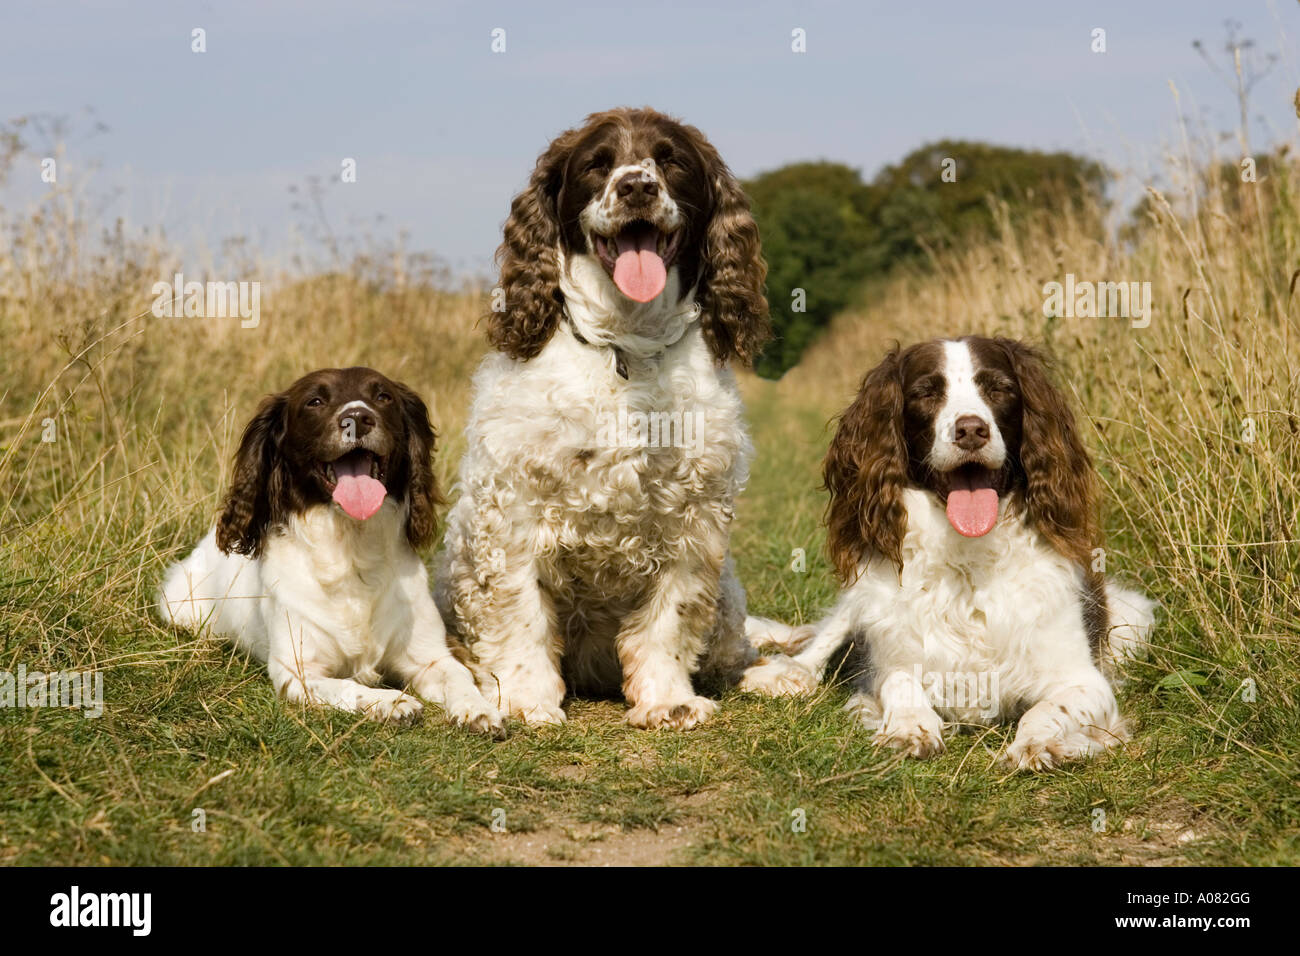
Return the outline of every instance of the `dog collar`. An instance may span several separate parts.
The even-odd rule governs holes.
[[[622,350],[616,345],[605,346],[593,343],[582,336],[568,312],[566,307],[563,314],[570,333],[576,342],[589,348],[600,350],[607,348],[612,352],[614,370],[624,381],[628,380],[629,376],[626,358]]]

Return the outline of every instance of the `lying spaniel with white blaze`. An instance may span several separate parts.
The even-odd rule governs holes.
[[[749,638],[780,637],[781,625],[746,618],[746,600],[729,555],[730,523],[752,450],[729,360],[750,364],[769,333],[758,231],[738,182],[700,131],[650,109],[618,109],[590,116],[584,126],[561,134],[541,156],[525,190],[514,199],[501,246],[501,303],[487,321],[492,352],[477,372],[459,481],[462,495],[452,509],[438,572],[438,600],[448,624],[470,642],[491,679],[482,689],[505,712],[534,725],[562,722],[566,687],[577,693],[625,696],[631,725],[688,729],[711,716],[717,705],[701,693],[733,686],[774,693],[813,687],[815,679],[784,656],[758,659]]]
[[[435,439],[426,406],[414,391],[366,367],[316,370],[263,402],[245,430],[235,458],[233,479],[217,524],[186,559],[168,569],[158,605],[164,619],[192,630],[208,628],[266,664],[275,689],[286,699],[328,705],[383,721],[406,722],[421,716],[422,704],[398,686],[444,708],[452,720],[475,731],[503,736],[502,716],[479,692],[464,649],[448,638],[430,593],[426,569],[416,551],[434,538],[439,497],[431,462]]]
[[[830,499],[827,518],[830,552],[845,586],[839,601],[795,658],[818,675],[843,644],[853,639],[866,664],[848,708],[876,733],[876,741],[920,758],[942,751],[944,721],[985,724],[1020,714],[1017,732],[1003,759],[1012,768],[1049,769],[1067,760],[1096,754],[1126,739],[1113,690],[1102,668],[1145,642],[1153,622],[1151,600],[1118,587],[1094,570],[1100,541],[1096,477],[1068,404],[1049,379],[1039,352],[1013,340],[970,337],[897,348],[866,376],[856,399],[843,415],[823,466]]]

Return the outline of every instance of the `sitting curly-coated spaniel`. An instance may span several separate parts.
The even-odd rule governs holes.
[[[316,370],[263,402],[243,433],[222,512],[215,527],[183,561],[170,567],[162,585],[158,608],[165,620],[190,629],[211,629],[265,664],[276,690],[287,699],[327,705],[382,720],[404,722],[420,716],[422,704],[399,687],[443,707],[454,722],[500,737],[505,729],[498,711],[479,693],[463,648],[449,640],[429,590],[427,571],[416,551],[434,538],[439,497],[431,464],[435,438],[425,404],[414,391],[367,368]]]
[[[968,337],[897,348],[866,376],[856,399],[843,415],[824,464],[830,551],[845,588],[837,605],[795,658],[818,675],[835,652],[852,638],[864,667],[848,707],[887,745],[921,758],[943,750],[944,721],[984,724],[1019,715],[1018,731],[1004,758],[1011,767],[1039,769],[1103,751],[1125,739],[1124,725],[1103,667],[1144,643],[1152,624],[1152,601],[1103,579],[1095,474],[1068,404],[1049,379],[1039,352],[1014,340]]]
[[[451,511],[438,573],[438,601],[449,624],[469,641],[490,677],[482,689],[503,711],[533,724],[560,723],[565,692],[623,695],[630,706],[626,719],[635,726],[689,728],[710,717],[717,705],[700,692],[732,686],[774,692],[812,686],[813,677],[782,656],[758,660],[749,638],[780,636],[780,625],[746,618],[745,597],[729,556],[730,524],[752,451],[729,361],[752,363],[769,332],[758,231],[738,182],[701,132],[650,109],[620,109],[592,115],[582,127],[561,134],[541,156],[525,190],[514,199],[499,253],[501,283],[487,329],[494,348],[477,372],[460,475],[461,496]]]

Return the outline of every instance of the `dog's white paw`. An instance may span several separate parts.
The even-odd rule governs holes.
[[[1031,734],[1018,734],[1001,759],[1001,763],[1006,769],[1013,770],[1047,771],[1057,768],[1067,761],[1083,754],[1071,754],[1065,740],[1058,736],[1050,736],[1044,737]]]
[[[1109,731],[1100,731],[1090,728],[1065,734],[1047,734],[1019,731],[1001,759],[1002,766],[1009,770],[1050,771],[1072,761],[1090,758],[1124,742],[1126,736],[1123,727],[1119,726]]]
[[[397,724],[410,724],[419,720],[423,713],[423,703],[416,698],[401,691],[387,688],[378,688],[364,687],[357,693],[356,710],[374,721]]]
[[[897,750],[916,758],[924,759],[943,752],[945,745],[942,737],[943,721],[933,708],[928,707],[902,707],[891,710],[873,738],[875,744]]]
[[[560,706],[539,703],[511,705],[505,709],[509,716],[522,720],[530,727],[556,726],[564,724],[568,718]]]
[[[507,737],[504,720],[497,709],[480,698],[476,700],[469,698],[456,703],[448,702],[445,709],[452,722],[473,732],[487,735],[499,740]]]
[[[816,676],[802,665],[790,658],[779,654],[760,658],[745,671],[738,685],[738,689],[744,692],[760,693],[770,696],[797,696],[811,693],[816,690],[819,682]]]
[[[751,616],[746,618],[744,627],[747,640],[757,651],[765,647],[776,647],[788,654],[794,653],[815,635],[816,631],[813,625],[792,626],[770,619]]]
[[[481,674],[479,688],[488,707],[496,701],[496,709],[505,717],[522,721],[530,727],[556,726],[566,722],[566,715],[561,706],[565,689],[560,675],[522,669],[517,669],[504,679],[490,674],[485,677]]]
[[[463,720],[458,722],[472,732],[490,736],[496,740],[504,740],[507,736],[504,720],[495,707],[470,716]]]
[[[694,696],[681,701],[665,703],[645,703],[632,706],[627,713],[626,721],[637,728],[652,729],[663,727],[680,730],[688,730],[707,720],[716,712],[717,706],[716,702],[702,696]]]
[[[1047,771],[1058,768],[1067,762],[1097,755],[1124,742],[1128,736],[1126,726],[1113,707],[1100,707],[1093,710],[1082,710],[1048,700],[1041,701],[1025,713],[1019,721],[1016,736],[1001,759],[1002,765],[1009,770]]]

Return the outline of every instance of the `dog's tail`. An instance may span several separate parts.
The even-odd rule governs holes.
[[[1155,617],[1156,602],[1138,591],[1122,587],[1108,579],[1105,586],[1109,615],[1108,640],[1104,657],[1107,663],[1113,666],[1145,657],[1150,645],[1150,639]]]

